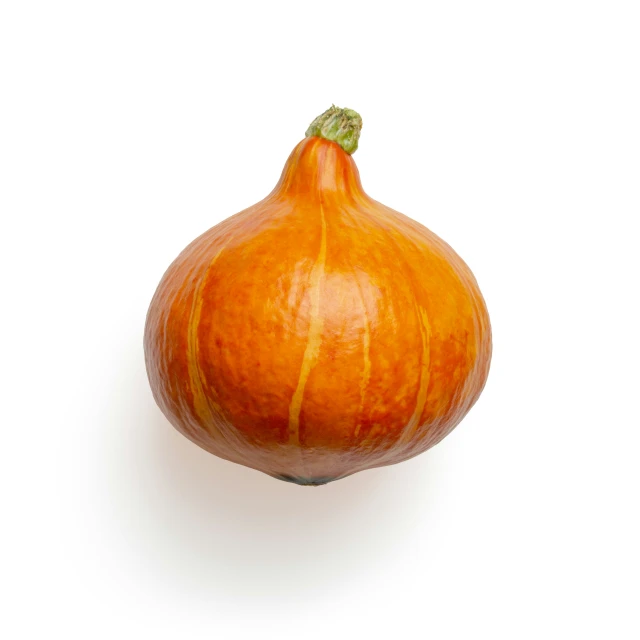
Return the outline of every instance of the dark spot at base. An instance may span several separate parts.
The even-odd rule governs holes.
[[[272,477],[288,482],[306,486],[316,486],[323,485],[335,480],[335,477],[302,478],[285,474],[277,474]]]

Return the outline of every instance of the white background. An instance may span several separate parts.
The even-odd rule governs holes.
[[[0,11],[0,158],[2,378],[2,635],[7,638],[479,638],[639,638],[639,346],[638,223],[640,212],[640,13],[638,2],[570,0],[406,2],[111,2],[3,2]],[[263,198],[273,187],[287,157],[312,119],[332,103],[357,109],[365,119],[360,148],[354,156],[368,194],[424,223],[451,244],[475,271],[491,313],[495,343],[491,374],[483,396],[460,427],[436,448],[408,463],[366,472],[320,488],[292,486],[208,455],[174,431],[155,406],[145,378],[141,338],[147,305],[165,268],[188,242],[215,223]]]

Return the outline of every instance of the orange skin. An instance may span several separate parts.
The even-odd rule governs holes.
[[[478,398],[487,378],[491,355],[491,333],[488,313],[474,277],[462,259],[444,242],[419,223],[369,198],[363,191],[355,162],[338,144],[315,136],[303,139],[293,151],[273,192],[258,204],[223,221],[192,242],[170,266],[159,285],[149,308],[144,339],[147,369],[155,400],[174,427],[197,444],[214,455],[298,484],[322,484],[366,469],[400,462],[421,453],[440,441],[458,424]]]

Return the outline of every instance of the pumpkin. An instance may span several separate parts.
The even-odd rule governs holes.
[[[262,201],[214,226],[186,247],[165,273],[149,306],[144,337],[146,368],[155,400],[173,426],[199,446],[220,457],[301,485],[319,485],[367,469],[400,462],[427,450],[450,433],[480,396],[488,374],[491,354],[491,331],[486,307],[472,271],[446,243],[422,225],[368,197],[363,190],[352,154],[357,147],[362,121],[357,112],[333,106],[311,123],[304,139],[293,149],[275,189]]]

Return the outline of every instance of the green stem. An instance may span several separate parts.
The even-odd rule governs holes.
[[[351,154],[357,150],[360,133],[362,126],[362,118],[358,113],[350,109],[333,106],[315,119],[311,124],[305,133],[306,137],[316,136],[336,142],[346,153]]]

